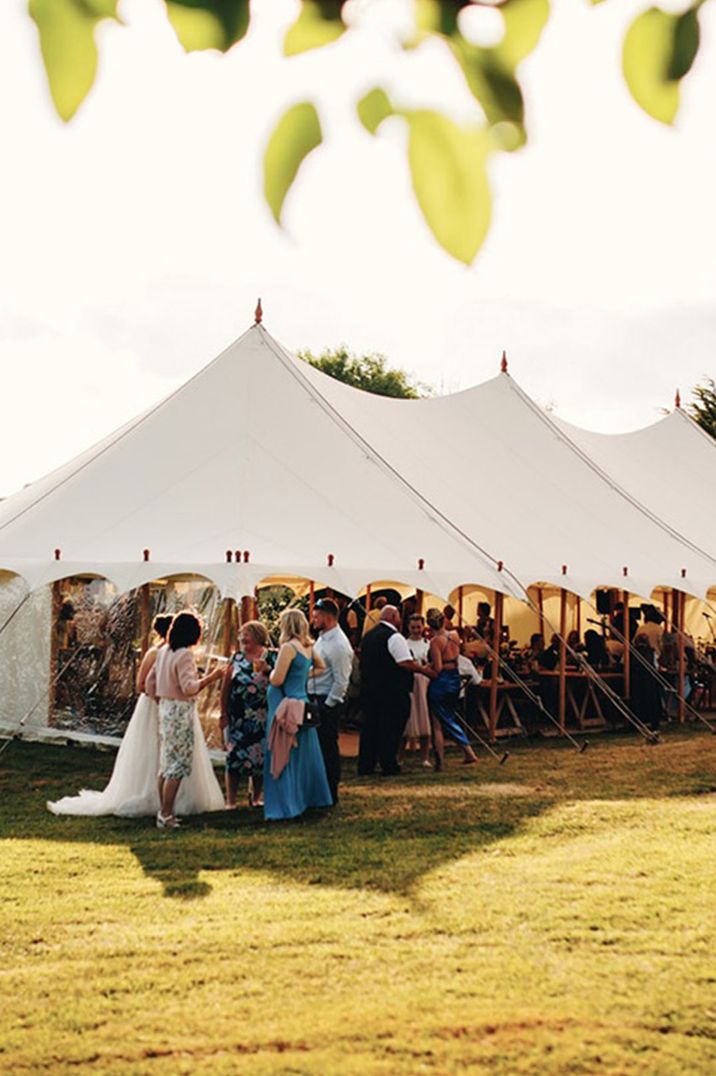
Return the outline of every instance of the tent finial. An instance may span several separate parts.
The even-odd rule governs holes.
[[[150,559],[150,551],[148,548],[144,548],[146,549],[143,549],[143,561],[147,563]]]
[[[677,387],[675,395],[675,401],[674,401],[676,410],[681,408],[681,398],[679,389]]]
[[[567,575],[568,566],[565,564],[563,564],[561,569],[563,577]]]
[[[255,324],[262,324],[263,314],[261,299],[259,296],[257,303],[255,311]]]
[[[334,564],[334,554],[332,553],[328,553],[327,556],[327,566],[331,568]]]
[[[626,577],[628,576],[628,566],[623,566],[622,572],[623,570],[623,576]]]
[[[500,367],[501,373],[508,373],[508,362],[507,357],[506,350],[503,350],[501,360]]]
[[[54,551],[54,559],[58,562],[61,558],[61,549],[59,548],[55,548]]]
[[[681,570],[681,578],[686,578],[686,570],[687,569],[683,568]]]

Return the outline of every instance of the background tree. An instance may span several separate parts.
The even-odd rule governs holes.
[[[298,352],[299,357],[321,371],[338,380],[359,389],[379,395],[397,398],[416,399],[430,394],[430,389],[421,383],[413,381],[403,370],[389,367],[385,356],[374,353],[358,356],[350,352],[346,346],[342,346],[334,350],[326,350],[320,356],[315,356],[309,351]]]
[[[394,32],[396,51],[416,49],[437,40],[443,43],[475,99],[475,121],[462,125],[438,110],[405,108],[377,85],[355,104],[361,123],[373,136],[389,116],[400,117],[408,127],[408,157],[415,196],[428,226],[444,249],[467,265],[473,261],[489,229],[492,204],[487,164],[495,154],[520,150],[528,138],[525,104],[517,72],[519,64],[535,49],[550,15],[550,0],[415,0],[413,30],[402,36],[396,25]],[[637,103],[651,116],[665,124],[673,123],[679,107],[680,82],[691,69],[700,46],[699,11],[709,0],[687,0],[683,11],[673,12],[650,6],[637,15],[625,34],[621,65],[628,88]],[[39,31],[41,49],[55,107],[62,119],[70,120],[93,84],[99,59],[93,33],[101,19],[119,20],[119,0],[29,0],[29,9]],[[322,143],[323,135],[318,106],[307,100],[290,107],[269,138],[264,158],[264,196],[279,224],[286,195],[306,157]],[[247,34],[251,13],[249,0],[165,0],[167,15],[185,50],[219,49],[224,52]],[[284,36],[283,51],[288,58],[312,49],[330,47],[346,34],[361,33],[360,13],[346,0],[302,0],[297,18]],[[490,47],[475,44],[469,21],[485,13],[501,22],[502,37]]]
[[[694,401],[686,408],[691,417],[708,433],[716,439],[716,383],[713,378],[707,378],[703,384],[696,386],[693,390]]]

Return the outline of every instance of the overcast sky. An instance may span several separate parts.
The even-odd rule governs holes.
[[[453,261],[433,242],[412,199],[401,121],[391,120],[374,140],[353,120],[355,99],[378,82],[405,104],[442,105],[460,119],[475,115],[475,105],[440,46],[397,57],[376,19],[370,32],[325,51],[286,61],[279,54],[277,25],[291,19],[293,0],[253,3],[258,16],[247,40],[228,54],[183,55],[157,0],[124,0],[125,28],[107,24],[98,33],[102,61],[97,84],[71,125],[62,125],[52,109],[25,0],[0,3],[0,140],[3,162],[0,184],[0,358],[5,376],[5,412],[0,429],[0,496],[62,463],[192,375],[252,323],[256,296],[263,297],[266,327],[288,347],[318,349],[344,342],[357,351],[378,351],[439,391],[455,391],[494,376],[506,347],[512,374],[535,398],[571,422],[606,431],[647,425],[706,374],[716,375],[716,214],[713,207],[716,184],[716,5],[702,12],[704,47],[686,84],[676,128],[666,129],[639,112],[619,75],[623,28],[644,3],[555,0],[553,18],[535,54],[523,66],[531,145],[493,163],[494,221],[485,247],[469,270]],[[327,144],[308,161],[286,206],[286,232],[277,230],[261,196],[261,156],[269,130],[290,103],[312,97],[319,103]],[[404,0],[381,0],[381,12],[400,13]]]

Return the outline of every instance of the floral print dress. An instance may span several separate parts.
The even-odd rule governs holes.
[[[264,777],[264,751],[266,732],[268,674],[253,672],[253,662],[241,653],[235,653],[231,660],[232,675],[228,701],[228,730],[229,750],[226,757],[226,767],[230,772],[258,778]],[[271,670],[275,667],[276,651],[266,651],[263,658]]]

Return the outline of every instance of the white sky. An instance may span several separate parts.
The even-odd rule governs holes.
[[[508,350],[511,374],[538,400],[572,422],[607,431],[647,424],[706,374],[716,375],[716,214],[713,208],[716,174],[713,104],[716,99],[716,6],[702,12],[703,44],[696,68],[685,82],[681,115],[672,131],[647,118],[632,102],[619,74],[623,28],[644,3],[555,0],[552,20],[539,47],[522,69],[531,138],[529,148],[493,162],[494,220],[488,240],[472,269],[463,268],[440,250],[423,223],[411,193],[401,121],[389,121],[374,140],[353,120],[355,99],[378,83],[404,104],[443,105],[458,119],[475,115],[475,105],[440,46],[397,57],[376,19],[369,34],[287,62],[280,55],[275,23],[292,18],[294,0],[254,0],[257,18],[248,39],[227,55],[183,54],[156,0],[123,0],[124,28],[106,24],[99,32],[101,58],[99,81],[73,122],[65,127],[52,110],[26,0],[0,3],[0,148],[0,360],[5,375],[5,412],[0,430],[0,495],[8,493],[69,458],[193,374],[251,323],[257,295],[263,298],[266,327],[288,347],[317,349],[345,342],[355,351],[375,350],[443,392],[463,388],[495,375],[503,346]],[[261,158],[268,132],[289,103],[311,97],[318,102],[328,143],[307,162],[287,203],[284,234],[274,224],[261,195]],[[405,0],[380,0],[381,8],[400,13]]]

